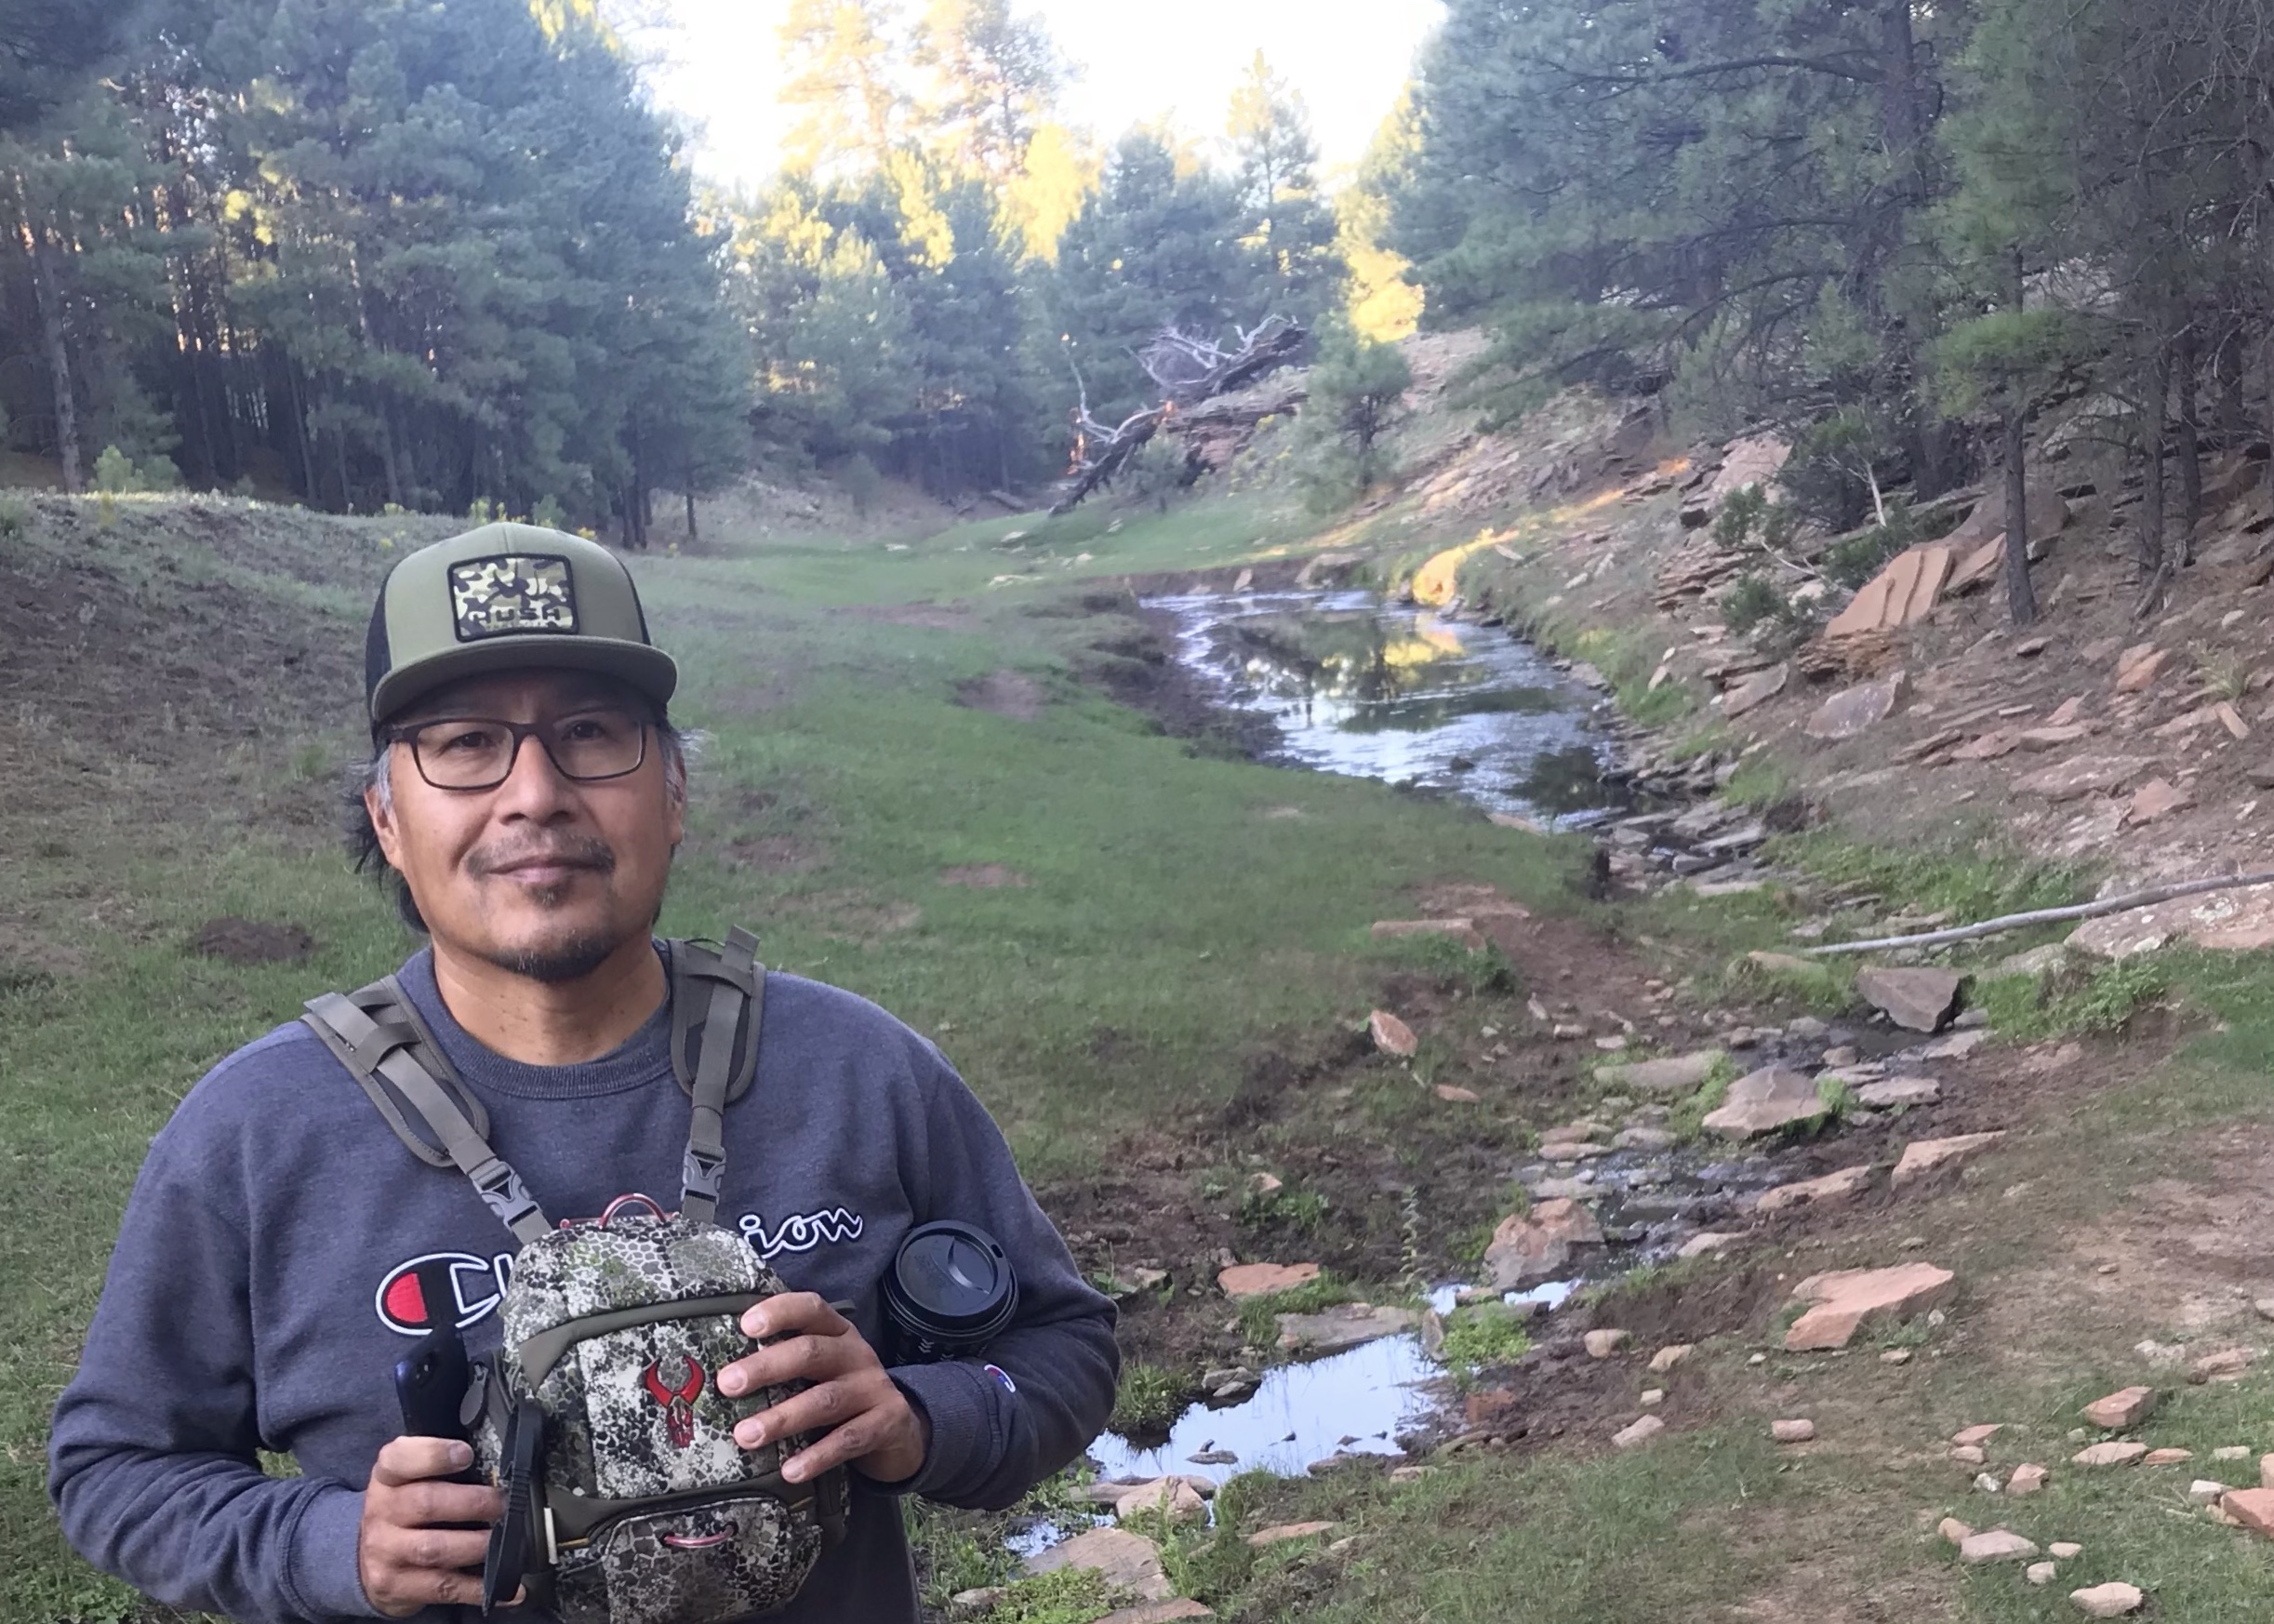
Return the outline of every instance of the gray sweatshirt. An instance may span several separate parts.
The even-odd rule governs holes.
[[[164,1602],[255,1623],[374,1616],[359,1584],[356,1547],[363,1488],[379,1448],[402,1430],[391,1369],[443,1305],[424,1303],[413,1265],[439,1256],[450,1261],[467,1341],[477,1356],[499,1344],[496,1306],[515,1243],[463,1177],[414,1160],[345,1070],[306,1028],[294,1023],[236,1051],[200,1082],[154,1140],[130,1199],[80,1366],[53,1419],[50,1487],[69,1539],[85,1557]],[[911,1624],[919,1614],[896,1494],[911,1492],[957,1506],[1001,1509],[1082,1451],[1110,1412],[1118,1366],[1111,1304],[1086,1285],[1018,1175],[996,1126],[936,1047],[871,1004],[830,986],[778,974],[768,979],[760,1071],[751,1090],[727,1109],[720,1222],[737,1226],[791,1287],[858,1304],[853,1319],[873,1343],[880,1336],[879,1282],[903,1233],[945,1216],[977,1223],[1004,1244],[1020,1280],[1019,1317],[978,1362],[900,1367],[892,1375],[931,1422],[930,1452],[917,1477],[886,1492],[855,1474],[851,1528],[781,1620]],[[596,1217],[615,1195],[640,1191],[675,1207],[690,1109],[668,1060],[668,1009],[609,1057],[559,1069],[524,1066],[486,1050],[449,1017],[424,951],[405,965],[402,982],[491,1120],[491,1142],[554,1218]],[[258,1449],[292,1453],[304,1476],[264,1476]]]

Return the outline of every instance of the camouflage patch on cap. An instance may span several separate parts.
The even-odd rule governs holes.
[[[448,573],[457,638],[463,643],[500,636],[535,633],[575,633],[579,630],[569,560],[557,555],[503,554],[468,560],[452,566]]]

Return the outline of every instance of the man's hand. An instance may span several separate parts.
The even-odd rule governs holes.
[[[867,1476],[885,1484],[908,1479],[922,1469],[929,1441],[928,1425],[885,1372],[875,1351],[848,1322],[818,1295],[798,1292],[771,1298],[744,1312],[740,1329],[754,1340],[776,1339],[767,1347],[725,1367],[718,1375],[719,1389],[731,1397],[798,1379],[814,1384],[805,1391],[738,1424],[735,1438],[747,1449],[801,1431],[826,1434],[782,1465],[783,1477],[792,1483],[807,1481],[846,1462]]]
[[[478,1604],[481,1590],[480,1573],[488,1542],[487,1527],[502,1513],[502,1496],[493,1487],[439,1481],[472,1465],[472,1448],[461,1441],[404,1436],[390,1441],[379,1454],[365,1496],[358,1544],[359,1575],[366,1598],[382,1617],[405,1617],[430,1604]],[[448,1527],[452,1524],[483,1525],[473,1529]]]

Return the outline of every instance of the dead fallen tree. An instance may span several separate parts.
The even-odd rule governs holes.
[[[2089,903],[2015,913],[1974,924],[1912,935],[1823,945],[1805,950],[1812,956],[1831,956],[1896,949],[1931,947],[1982,938],[2038,925],[2089,919],[2137,910],[2187,896],[2274,883],[2274,870],[2239,875],[2206,878],[2153,887]]]
[[[1077,372],[1080,398],[1073,418],[1075,440],[1070,470],[1058,483],[1050,511],[1056,515],[1070,512],[1095,490],[1106,486],[1177,413],[1240,389],[1296,358],[1308,338],[1305,328],[1284,317],[1271,316],[1255,329],[1239,331],[1237,347],[1229,350],[1209,339],[1165,327],[1137,357],[1163,398],[1160,405],[1135,412],[1113,425],[1094,417]]]
[[[1228,465],[1250,443],[1262,424],[1271,419],[1297,411],[1309,399],[1309,390],[1302,382],[1259,384],[1244,391],[1229,393],[1172,416],[1164,426],[1184,446],[1189,461],[1210,473]]]

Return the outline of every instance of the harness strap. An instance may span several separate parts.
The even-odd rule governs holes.
[[[441,1142],[443,1155],[469,1178],[487,1205],[525,1245],[549,1232],[552,1226],[514,1169],[495,1152],[471,1115],[420,1058],[418,1049],[438,1055],[402,1014],[411,1007],[392,977],[352,997],[331,992],[308,1002],[303,1019],[349,1067],[399,1136],[422,1159],[438,1165],[431,1148],[414,1135],[389,1094],[377,1085],[380,1079],[406,1101]],[[363,1005],[368,998],[378,1015]]]
[[[682,1215],[697,1222],[714,1223],[725,1162],[723,1110],[731,1098],[747,1089],[754,1077],[763,1016],[765,970],[755,961],[756,938],[738,926],[716,955],[676,943],[673,950],[674,1071],[692,1099],[688,1143],[683,1165]],[[700,996],[702,1043],[690,1077],[687,1069],[687,1047],[677,1041]]]

